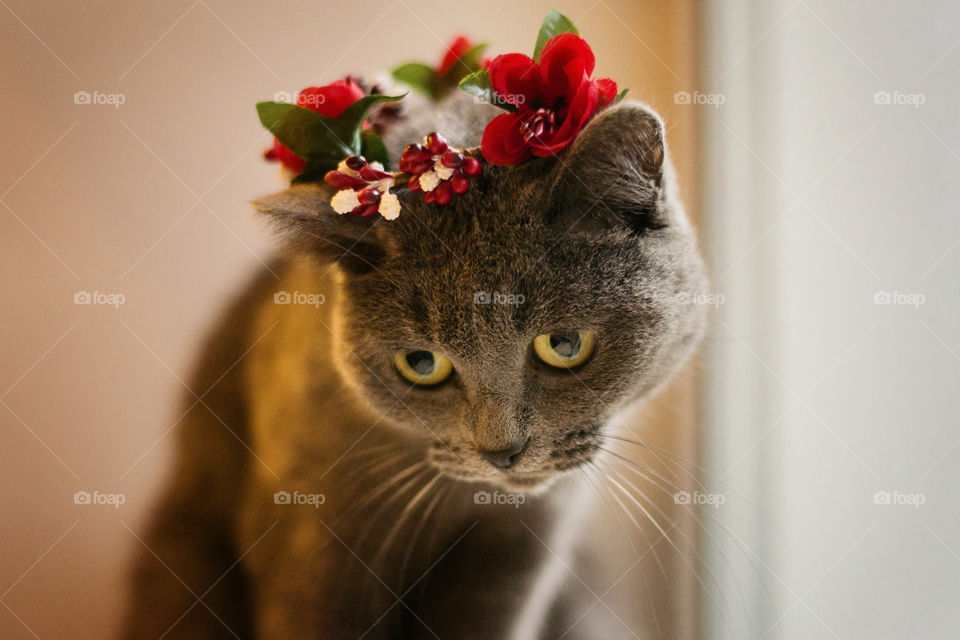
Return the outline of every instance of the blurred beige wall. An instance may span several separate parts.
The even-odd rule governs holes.
[[[197,344],[225,301],[272,253],[245,202],[279,187],[275,168],[260,159],[268,139],[257,121],[253,103],[354,72],[371,73],[408,59],[438,60],[445,40],[460,30],[491,42],[491,52],[529,51],[549,2],[252,2],[185,0],[154,4],[99,0],[84,4],[4,0],[0,9],[3,148],[0,158],[0,241],[3,245],[0,362],[0,634],[3,639],[108,637],[122,609],[124,574],[148,509],[169,462],[172,429]],[[672,149],[686,185],[692,186],[696,108],[673,103],[673,92],[694,88],[692,3],[577,0],[558,4],[595,48],[600,75],[613,77],[665,114]],[[122,494],[126,502],[118,507],[73,504],[75,491]],[[79,291],[123,295],[121,306],[73,303]],[[77,91],[121,96],[124,104],[73,104]],[[678,392],[691,406],[689,383]]]

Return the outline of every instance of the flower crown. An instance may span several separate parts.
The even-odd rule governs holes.
[[[536,157],[552,156],[567,148],[596,113],[622,99],[628,90],[618,92],[614,80],[592,77],[595,61],[593,52],[571,21],[555,10],[549,11],[540,28],[532,57],[518,53],[502,54],[490,60],[482,58],[487,44],[475,44],[461,35],[451,43],[437,68],[418,62],[404,64],[392,71],[393,78],[437,100],[456,87],[506,111],[487,124],[479,148],[462,149],[451,147],[437,131],[404,149],[395,170],[390,170],[388,152],[380,136],[393,120],[402,117],[401,95],[385,95],[377,84],[369,87],[353,75],[324,86],[302,89],[294,102],[263,102],[256,104],[261,123],[276,137],[264,157],[280,162],[294,183],[323,181],[337,190],[330,203],[336,213],[366,216],[378,213],[390,221],[400,216],[401,200],[390,188],[406,189],[406,193],[422,193],[423,202],[443,205],[469,190],[472,179],[483,174],[483,161],[496,166],[515,166]]]

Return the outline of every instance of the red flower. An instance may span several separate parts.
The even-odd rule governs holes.
[[[436,71],[438,76],[442,77],[447,75],[464,55],[476,45],[466,37],[461,35],[455,38],[450,44],[439,66]],[[488,62],[484,60],[479,61],[480,67],[485,67]],[[465,67],[463,71],[468,71]]]
[[[365,92],[352,79],[346,78],[321,87],[307,87],[298,93],[296,101],[297,105],[317,112],[326,117],[337,118],[350,105],[362,97]],[[272,148],[267,150],[264,155],[267,159],[279,161],[287,169],[296,174],[303,172],[306,161],[295,154],[275,138]]]
[[[298,175],[305,169],[305,161],[286,147],[275,138],[272,147],[264,152],[264,159],[279,161],[283,167]]]
[[[517,164],[526,160],[532,155],[541,157],[553,155],[567,147],[597,111],[613,103],[618,85],[611,79],[591,79],[595,61],[593,52],[583,38],[566,32],[551,38],[543,47],[539,64],[526,55],[515,53],[498,56],[489,65],[490,84],[500,99],[516,107],[517,111],[498,116],[489,123],[484,131],[481,147],[485,159],[492,164],[504,166]]]

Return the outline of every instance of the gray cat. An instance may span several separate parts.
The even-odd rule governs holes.
[[[229,308],[208,346],[191,385],[203,396],[182,421],[178,461],[139,560],[124,638],[383,639],[387,638],[498,639],[632,637],[644,623],[590,615],[590,624],[576,624],[598,597],[564,569],[585,542],[593,497],[579,471],[600,461],[610,418],[664,384],[687,359],[703,332],[702,306],[683,303],[706,287],[694,235],[679,203],[660,118],[641,104],[626,102],[600,113],[562,154],[513,167],[486,166],[469,192],[443,207],[407,197],[399,220],[334,214],[324,185],[299,185],[256,202],[291,254],[256,282]],[[412,114],[385,136],[394,160],[404,145],[435,129],[460,146],[476,144],[483,126],[497,111],[463,96]],[[596,545],[583,571],[602,572],[623,561],[603,556],[607,545]],[[656,627],[669,638],[673,627],[664,612]]]

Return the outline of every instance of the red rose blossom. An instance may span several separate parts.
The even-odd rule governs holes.
[[[485,128],[481,145],[483,155],[490,164],[505,166],[521,163],[532,155],[541,157],[553,155],[567,147],[597,111],[611,104],[616,97],[617,85],[612,79],[591,79],[595,61],[593,53],[586,41],[574,34],[564,33],[551,38],[543,47],[539,64],[526,55],[514,53],[497,56],[489,65],[490,84],[500,99],[516,107],[517,111],[496,116]]]
[[[351,79],[347,78],[319,87],[308,87],[300,91],[297,96],[296,102],[298,106],[310,109],[327,117],[336,118],[349,106],[364,96],[364,90]],[[302,173],[305,167],[305,160],[299,157],[275,138],[271,149],[267,150],[264,155],[267,159],[280,161],[283,167],[296,174]]]

